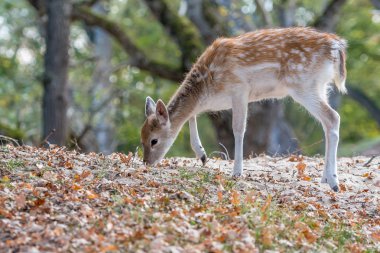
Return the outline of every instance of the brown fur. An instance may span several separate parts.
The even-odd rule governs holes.
[[[169,115],[173,125],[181,124],[186,118],[186,114],[191,114],[191,108],[194,108],[202,93],[213,93],[224,92],[226,84],[232,84],[240,82],[239,78],[232,73],[232,69],[237,65],[242,66],[247,66],[260,63],[271,62],[279,62],[281,66],[277,77],[280,79],[287,75],[294,75],[298,71],[289,69],[289,62],[296,64],[307,64],[312,61],[312,56],[319,52],[315,65],[327,58],[332,59],[331,51],[334,41],[342,42],[342,51],[340,49],[341,75],[345,77],[345,60],[343,40],[333,34],[319,32],[310,28],[283,28],[281,29],[268,29],[251,32],[232,38],[219,38],[212,43],[199,58],[187,75],[181,86],[173,96],[168,105]],[[302,62],[301,56],[292,50],[296,50],[302,53],[306,59],[306,62]]]
[[[199,58],[192,68],[186,76],[182,84],[173,96],[167,106],[170,120],[173,129],[179,129],[192,113],[202,96],[212,97],[215,94],[224,92],[227,85],[237,84],[241,82],[240,78],[233,73],[234,69],[241,67],[249,66],[262,63],[279,63],[280,67],[278,71],[278,80],[288,76],[297,76],[299,70],[290,67],[293,65],[307,65],[312,64],[316,67],[327,59],[332,59],[336,60],[332,54],[332,49],[339,49],[339,68],[342,81],[345,79],[345,41],[333,34],[319,32],[310,28],[283,28],[281,29],[266,29],[248,33],[232,38],[219,38],[212,43]],[[156,126],[153,118],[148,117],[144,124],[141,134],[144,143],[149,135],[149,131],[155,131]]]

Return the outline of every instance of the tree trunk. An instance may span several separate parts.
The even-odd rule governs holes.
[[[60,145],[64,145],[67,139],[68,130],[67,117],[67,82],[68,62],[69,58],[68,53],[69,44],[70,24],[71,6],[70,1],[62,0],[50,0],[46,2],[47,15],[48,19],[46,27],[46,48],[44,64],[45,72],[43,82],[44,87],[43,102],[43,139],[49,135],[48,142]]]
[[[92,105],[93,109],[99,107],[102,103],[104,99],[108,99],[103,94],[111,94],[112,88],[109,79],[111,64],[110,65],[112,48],[111,39],[107,33],[102,29],[98,27],[93,27],[91,30],[93,35],[93,39],[96,62],[96,66],[92,78],[93,87],[92,98],[93,98]],[[94,119],[94,133],[96,141],[96,152],[101,152],[104,154],[110,154],[115,150],[116,146],[115,139],[113,133],[115,132],[114,119],[114,115],[115,109],[112,103],[107,103],[97,114]],[[93,7],[94,11],[103,14],[107,12],[104,7],[100,2]]]

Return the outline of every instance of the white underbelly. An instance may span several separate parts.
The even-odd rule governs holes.
[[[232,108],[232,99],[230,95],[225,94],[221,95],[215,95],[211,97],[208,98],[207,101],[203,102],[203,105],[200,106],[203,107],[203,111],[216,111],[227,110]]]

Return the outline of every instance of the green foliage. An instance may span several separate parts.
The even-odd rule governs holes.
[[[374,11],[370,1],[364,0],[352,1],[347,3],[342,10],[340,16],[340,21],[338,25],[337,33],[348,41],[347,60],[347,84],[360,88],[380,107],[380,102],[378,98],[380,93],[380,84],[378,76],[380,69],[379,61],[380,57],[380,15]],[[380,136],[380,128],[365,109],[355,102],[348,95],[343,95],[339,112],[341,117],[340,140],[341,145],[345,151],[341,153],[348,155],[353,155],[344,146],[352,147],[352,144],[375,138]],[[296,135],[300,142],[301,149],[307,154],[323,153],[324,147],[324,143],[312,145],[324,138],[321,126],[314,120],[306,119],[310,116],[302,110],[296,109],[300,107],[295,105],[287,104],[287,115],[295,129]],[[310,6],[310,11],[316,7]],[[368,146],[363,146],[363,148],[368,148]],[[355,150],[355,152],[360,152],[360,150]]]
[[[380,93],[380,84],[378,74],[380,71],[379,59],[380,61],[380,49],[379,45],[380,39],[380,16],[378,12],[374,12],[370,1],[361,0],[359,1],[350,1],[344,8],[341,17],[344,22],[339,22],[338,32],[344,36],[348,41],[349,46],[348,51],[347,66],[348,74],[347,83],[363,90],[380,108],[380,102],[378,98]],[[359,141],[373,138],[380,135],[380,128],[367,112],[355,102],[345,96],[340,110],[341,114],[342,129],[341,134],[343,142],[354,143]]]
[[[42,90],[41,79],[43,68],[44,38],[41,34],[42,24],[37,17],[34,9],[25,1],[15,1],[5,0],[0,2],[0,33],[1,37],[0,48],[0,111],[0,133],[20,139],[29,144],[39,144],[41,139],[41,106]],[[140,127],[144,120],[144,104],[147,94],[155,99],[161,98],[167,103],[179,84],[152,76],[148,73],[127,66],[129,58],[117,43],[113,43],[111,65],[115,70],[110,73],[109,79],[117,95],[110,101],[116,109],[116,127],[117,149],[122,152],[135,151],[140,144]],[[194,51],[182,53],[177,44],[152,14],[143,1],[133,0],[124,1],[112,0],[105,4],[108,10],[107,17],[122,26],[134,43],[151,59],[172,68],[178,68],[183,60],[193,61],[203,47],[193,26],[187,26],[189,19],[179,15],[172,21],[176,30],[190,27],[182,39],[187,41],[186,48]],[[380,106],[378,98],[380,93],[380,84],[378,80],[380,52],[380,15],[374,11],[369,0],[351,0],[342,8],[337,33],[348,40],[349,45],[347,62],[348,76],[347,83],[360,88]],[[70,67],[69,78],[71,107],[69,111],[71,130],[78,133],[91,118],[89,111],[94,100],[90,95],[93,88],[92,77],[95,67],[93,48],[84,25],[79,22],[73,22],[71,28]],[[355,143],[361,142],[365,143],[380,136],[379,126],[363,108],[347,96],[344,96],[339,110],[341,115],[341,145],[351,147]],[[320,125],[303,109],[289,100],[286,104],[287,108],[286,114],[294,129],[302,150],[305,154],[323,153],[324,145],[320,142],[323,138],[323,132]],[[304,0],[297,1],[296,18],[297,25],[310,22],[319,15],[328,1],[318,1]],[[254,2],[240,0],[232,2],[232,11],[249,24],[260,24],[260,16]],[[201,138],[208,154],[219,149],[214,130],[207,116],[202,114],[198,120]],[[190,146],[188,126],[185,125],[168,156],[194,156]],[[278,15],[276,11],[284,1],[274,0],[272,6],[267,6],[276,24]],[[180,6],[180,1],[166,1],[170,11],[176,12]],[[231,14],[224,5],[217,10],[223,18]],[[112,90],[97,95],[96,99],[103,100]],[[233,32],[238,33],[243,32],[238,26]],[[182,59],[185,54],[192,59]]]

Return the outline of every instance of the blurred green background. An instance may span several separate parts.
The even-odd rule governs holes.
[[[107,122],[112,140],[111,151],[134,152],[140,144],[140,128],[144,120],[144,104],[147,94],[155,99],[161,98],[167,103],[178,86],[177,82],[171,81],[130,65],[130,55],[110,36],[109,40],[111,56],[107,61],[106,85],[94,90],[94,74],[97,70],[96,45],[92,40],[93,28],[78,20],[74,20],[70,23],[68,84],[69,104],[67,113],[69,125],[68,145],[74,148],[79,146],[84,151],[107,152],[100,149],[96,137],[97,126],[102,122]],[[37,1],[15,0],[2,0],[0,4],[0,134],[21,140],[24,144],[39,145],[44,138],[42,131],[42,107],[45,40],[44,24],[46,17],[30,4]],[[336,33],[348,40],[347,84],[361,91],[376,107],[380,107],[380,10],[376,9],[375,1],[365,0],[349,0],[344,2],[337,15]],[[106,1],[72,1],[73,9],[82,4],[88,4],[89,8],[93,8],[92,4],[100,5],[104,16],[118,24],[128,36],[151,60],[173,69],[177,68],[181,63],[181,47],[144,1],[134,0],[110,0]],[[255,29],[265,27],[265,15],[269,15],[273,26],[280,26],[279,15],[281,8],[293,8],[292,25],[301,26],[308,25],[319,16],[331,1],[296,0],[292,1],[265,1],[235,0],[233,1],[209,1],[217,17],[227,21],[228,33],[232,35],[243,33],[247,27]],[[340,147],[340,155],[350,156],[365,152],[380,143],[380,127],[367,110],[349,95],[343,95],[339,100],[338,110],[341,116]],[[306,111],[289,99],[284,100],[285,108],[285,116],[294,132],[302,152],[308,155],[323,153],[324,145],[319,141],[324,138],[322,128]],[[215,131],[208,115],[201,115],[198,120],[201,139],[208,153],[220,149]],[[194,156],[190,148],[188,127],[185,125],[168,156]],[[186,16],[186,1],[174,0],[164,2],[183,19],[190,20]],[[105,112],[94,110],[95,101],[104,101]],[[81,138],[81,144],[76,141],[83,132],[87,125],[89,129]]]

